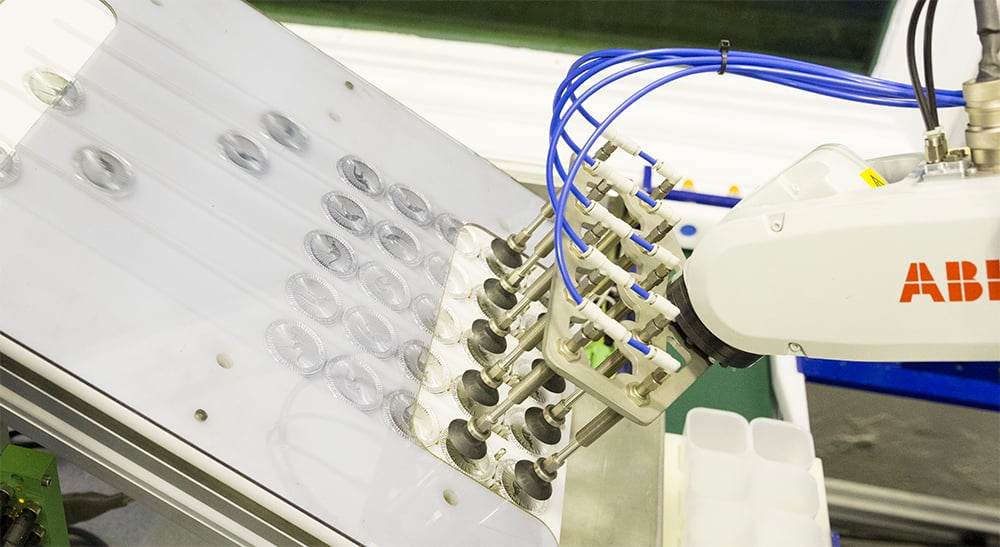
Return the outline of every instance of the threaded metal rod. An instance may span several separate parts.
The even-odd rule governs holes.
[[[541,209],[539,214],[524,228],[516,234],[511,234],[507,240],[509,246],[517,252],[522,252],[533,234],[548,219],[554,217],[554,211],[550,204],[545,204]]]
[[[474,420],[469,422],[469,427],[474,429],[480,434],[486,434],[501,417],[514,406],[524,401],[528,396],[539,388],[554,375],[554,371],[548,366],[543,364],[534,368],[523,377],[510,391],[507,398],[487,413]]]
[[[554,476],[556,472],[574,452],[580,448],[589,446],[622,420],[623,416],[610,408],[606,408],[579,430],[572,441],[562,450],[542,460],[539,466],[544,473]]]

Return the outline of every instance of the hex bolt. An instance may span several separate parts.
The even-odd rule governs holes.
[[[666,371],[660,368],[655,368],[642,382],[629,385],[627,389],[627,396],[640,406],[645,406],[649,404],[649,395],[665,382],[669,375]]]
[[[610,158],[613,153],[617,150],[618,146],[611,141],[606,141],[598,150],[594,155],[594,159],[598,160],[603,162]]]

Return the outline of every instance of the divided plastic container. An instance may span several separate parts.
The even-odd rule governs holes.
[[[749,423],[740,415],[730,412],[704,408],[689,411],[685,424],[681,468],[685,476],[682,499],[685,525],[682,547],[821,547],[826,544],[821,529],[816,520],[820,499],[816,481],[809,471],[815,459],[813,441],[809,433],[796,425],[778,420],[759,418]]]

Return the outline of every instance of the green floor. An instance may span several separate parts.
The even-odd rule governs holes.
[[[682,394],[666,411],[666,432],[681,434],[687,412],[693,408],[708,407],[732,411],[740,414],[749,420],[758,417],[774,417],[774,405],[771,387],[771,375],[767,358],[763,358],[754,365],[745,369],[735,369],[712,366],[692,387]]]

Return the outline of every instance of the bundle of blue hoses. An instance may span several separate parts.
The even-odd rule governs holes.
[[[761,80],[831,97],[882,106],[915,108],[919,106],[912,86],[801,61],[768,55],[735,51],[685,48],[647,50],[616,49],[596,51],[583,56],[573,64],[555,93],[546,166],[546,186],[555,214],[555,222],[582,253],[589,247],[565,220],[565,209],[571,193],[586,208],[591,201],[571,183],[584,164],[594,165],[595,161],[589,154],[608,127],[626,110],[650,92],[673,81],[695,74],[712,73],[737,75]],[[601,121],[582,108],[585,101],[608,85],[634,74],[657,69],[670,69],[669,73],[640,88],[614,109]],[[578,305],[583,300],[567,267],[561,237],[555,237],[555,258],[564,284],[571,297]],[[576,113],[596,128],[581,147],[566,133],[566,126]],[[939,107],[964,106],[964,101],[960,90],[935,90]],[[559,159],[558,146],[561,139],[576,156],[567,170]],[[640,190],[635,197],[652,206],[656,202],[645,192]],[[644,151],[639,151],[638,156],[652,166],[659,161]],[[630,239],[639,246],[646,248],[651,245],[635,233]],[[636,340],[628,342],[644,353],[648,353],[648,347]],[[555,175],[563,181],[562,190],[556,195]],[[584,84],[602,74],[601,80],[583,89]],[[620,70],[603,76],[617,65],[626,65]],[[645,292],[640,286],[634,290]]]

